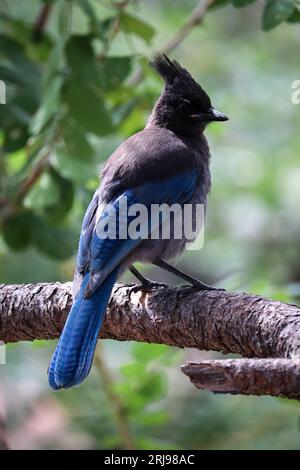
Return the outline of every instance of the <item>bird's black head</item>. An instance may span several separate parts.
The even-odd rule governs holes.
[[[151,119],[158,125],[169,128],[177,133],[188,134],[192,134],[203,130],[209,122],[218,121],[224,121],[228,120],[227,116],[213,108],[210,98],[207,94],[186,69],[182,68],[178,62],[172,61],[165,55],[159,55],[151,62],[151,66],[162,76],[165,81],[165,87],[163,92],[154,109]]]

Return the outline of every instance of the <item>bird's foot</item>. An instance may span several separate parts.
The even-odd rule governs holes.
[[[192,288],[195,288],[196,290],[209,291],[225,291],[225,289],[216,287],[206,284],[199,280],[194,279],[191,283]]]
[[[225,291],[225,289],[219,288],[214,287],[206,284],[199,280],[190,276],[169,264],[163,260],[159,259],[152,263],[168,272],[174,274],[182,279],[183,279],[189,283],[189,285],[198,290],[203,290],[212,291],[214,290]]]
[[[130,290],[130,296],[132,293],[143,292],[147,292],[145,293],[151,292],[156,289],[160,288],[164,288],[168,287],[168,285],[163,283],[154,282],[150,280],[145,278],[145,281],[144,281],[140,284],[132,287]]]

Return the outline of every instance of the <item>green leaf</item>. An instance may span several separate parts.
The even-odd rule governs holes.
[[[140,104],[138,99],[139,98],[135,97],[133,98],[128,100],[113,107],[112,113],[112,117],[113,121],[116,126],[122,125],[124,122],[138,106]]]
[[[30,123],[32,114],[36,111],[36,108],[38,104],[35,98],[30,94],[20,94],[14,98],[9,102],[7,107],[9,107],[8,113],[11,117],[13,123],[17,124],[18,123],[23,124],[27,126]]]
[[[70,76],[64,88],[64,97],[65,101],[68,105],[69,113],[76,122],[85,130],[101,136],[111,134],[114,130],[111,113],[107,109],[104,100],[104,92],[117,87],[126,77],[130,71],[131,65],[131,61],[129,57],[103,58],[98,64],[91,43],[91,38],[88,36],[73,36],[68,41],[66,45],[65,52],[68,65],[70,69]]]
[[[234,7],[242,7],[255,2],[257,0],[232,0],[232,3]]]
[[[90,27],[91,31],[94,36],[99,38],[105,42],[106,42],[106,37],[107,27],[106,23],[103,22],[99,20],[95,11],[90,2],[86,0],[77,0],[78,5],[81,7],[82,11],[86,14],[88,18],[90,23]]]
[[[136,414],[142,412],[147,404],[148,400],[144,396],[140,394],[140,388],[135,386],[134,388],[131,383],[127,382],[116,382],[113,387],[114,391],[121,396],[122,400],[125,405],[127,410],[132,413]]]
[[[65,228],[51,226],[42,217],[35,217],[31,226],[31,242],[38,250],[52,258],[60,260],[69,258],[71,256],[76,252],[78,241],[78,236],[72,230]]]
[[[14,70],[7,65],[5,65],[5,66],[1,64],[0,67],[0,74],[1,80],[3,80],[6,82],[10,82],[10,83],[19,85],[22,84],[22,81],[17,71],[15,70]]]
[[[17,72],[20,76],[20,80],[32,89],[36,88],[35,89],[36,93],[40,83],[41,75],[41,71],[40,67],[35,63],[27,58],[24,51],[22,46],[16,41],[8,37],[3,34],[0,34],[0,57],[3,56],[10,62],[13,69],[18,71]]]
[[[266,31],[270,30],[289,18],[293,14],[294,10],[294,0],[268,0],[265,8],[263,13],[262,22],[262,28]]]
[[[18,125],[16,126],[12,126],[6,129],[5,132],[5,138],[3,144],[3,148],[7,153],[14,152],[23,147],[26,143],[29,137],[29,135],[26,127],[22,125]]]
[[[120,19],[121,27],[124,31],[135,35],[139,37],[149,44],[151,43],[151,41],[155,34],[155,29],[149,24],[145,22],[141,19],[137,17],[127,13],[122,12]]]
[[[49,36],[48,37],[44,30],[36,39],[33,35],[32,25],[24,22],[24,21],[10,17],[6,17],[4,22],[7,31],[9,31],[10,36],[18,42],[23,47],[26,52],[27,57],[37,61],[44,62],[48,59],[49,53],[53,44]]]
[[[142,381],[145,374],[145,370],[141,370],[141,364],[137,362],[133,362],[135,363],[126,364],[120,367],[120,372],[121,370],[122,375],[128,379],[133,379],[135,382],[137,377]]]
[[[19,95],[12,99],[4,106],[0,106],[0,116],[1,126],[4,132],[4,138],[3,147],[6,152],[13,152],[23,147],[29,138],[28,127],[32,114],[36,109],[37,104],[34,95],[30,94]]]
[[[51,164],[52,164],[59,174],[67,179],[75,182],[81,185],[96,177],[94,165],[88,164],[86,161],[74,158],[66,153],[66,148],[58,146],[55,152],[52,153],[50,157]]]
[[[300,5],[299,7],[294,9],[294,11],[290,17],[289,17],[287,21],[290,23],[295,23],[300,22],[300,10],[297,8],[300,8]]]
[[[62,77],[56,77],[50,84],[46,91],[42,100],[41,105],[34,117],[32,119],[30,129],[33,135],[39,134],[48,122],[53,116],[57,111],[59,107],[59,102],[60,92],[62,84]]]
[[[220,7],[222,7],[229,4],[230,2],[231,4],[231,0],[216,0],[209,6],[209,10]]]
[[[72,76],[78,81],[77,85],[80,89],[82,82],[86,85],[90,83],[95,85],[99,84],[99,80],[100,80],[97,67],[97,63],[91,43],[91,36],[83,36],[75,35],[70,37],[66,44],[65,49],[66,60]]]
[[[65,67],[65,61],[64,50],[66,42],[65,38],[61,37],[56,43],[53,47],[49,55],[47,62],[47,67],[44,72],[43,81],[43,86],[46,87],[51,84],[53,79],[57,78],[59,76],[64,75]]]
[[[24,205],[26,208],[35,210],[44,218],[52,222],[58,222],[68,213],[72,206],[74,195],[74,189],[72,183],[61,176],[51,167],[47,172],[44,172],[37,182],[29,192],[24,200]]]
[[[140,434],[138,438],[137,437],[135,441],[137,444],[137,449],[148,450],[150,451],[154,449],[157,451],[168,449],[169,450],[178,450],[182,448],[182,447],[177,444],[168,440],[164,439],[146,438],[144,437]]]
[[[139,388],[139,392],[145,401],[151,402],[162,398],[166,392],[166,382],[165,378],[162,374],[158,373],[152,373],[141,383]]]
[[[147,426],[159,426],[167,423],[170,419],[170,418],[167,412],[162,410],[157,410],[159,411],[155,411],[142,414],[140,414],[135,418],[139,421],[138,422],[143,424]]]
[[[30,239],[32,216],[31,212],[27,211],[11,217],[6,220],[3,224],[2,229],[3,233],[3,237],[5,241],[9,247],[15,250],[21,250],[25,248],[29,245]]]
[[[13,152],[23,147],[27,141],[29,136],[28,128],[32,115],[36,110],[39,103],[41,73],[41,69],[25,55],[22,45],[13,39],[0,33],[0,56],[4,57],[4,64],[1,69],[4,74],[4,78],[13,86],[10,86],[6,106],[0,109],[1,126],[4,132],[4,138],[3,147],[6,152]]]
[[[53,205],[59,201],[60,191],[56,181],[52,176],[50,172],[44,172],[40,177],[36,183],[31,189],[24,199],[24,206],[29,209],[33,209],[38,210],[49,207]]]
[[[69,212],[72,206],[74,198],[74,188],[72,182],[71,182],[59,174],[54,168],[50,167],[48,171],[43,173],[42,175],[26,196],[23,202],[25,207],[34,211],[45,220],[54,225],[62,221],[62,220]]]
[[[69,120],[64,123],[64,124],[62,137],[65,145],[65,151],[70,157],[78,159],[89,163],[93,163],[94,159],[94,150],[88,140],[86,135],[76,122]]]
[[[58,222],[66,216],[72,207],[74,199],[74,188],[72,182],[66,179],[59,174],[52,168],[51,168],[50,172],[57,185],[59,189],[59,198],[56,204],[55,204],[50,207],[48,207],[45,213],[46,218],[53,222]]]
[[[67,83],[64,92],[64,97],[68,107],[69,113],[75,121],[87,131],[96,134],[100,136],[107,135],[113,132],[114,128],[110,114],[105,107],[104,102],[100,93],[96,88],[86,83],[79,83],[74,76]]]
[[[168,347],[165,345],[155,344],[151,344],[135,343],[132,348],[132,354],[135,359],[139,362],[149,362],[162,356],[168,351]]]
[[[111,57],[103,58],[98,62],[96,58],[91,44],[91,40],[90,36],[72,36],[68,41],[65,48],[65,51],[68,67],[69,65],[72,77],[75,76],[78,81],[78,87],[81,84],[90,85],[96,88],[100,88],[104,91],[110,90],[118,86],[128,75],[131,69],[131,58],[127,56],[121,57]]]
[[[104,58],[100,61],[98,65],[99,85],[103,91],[107,91],[112,90],[118,87],[125,79],[131,71],[131,58],[125,56],[123,57],[112,57]]]
[[[17,61],[17,64],[20,60],[22,63],[24,59],[23,50],[20,44],[16,41],[3,34],[0,34],[0,56],[2,55],[3,56]]]

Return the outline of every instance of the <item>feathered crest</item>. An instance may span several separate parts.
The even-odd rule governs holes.
[[[183,75],[188,72],[183,68],[181,66],[176,60],[170,60],[164,53],[155,57],[154,60],[150,64],[164,79],[167,83],[171,84],[176,78]]]

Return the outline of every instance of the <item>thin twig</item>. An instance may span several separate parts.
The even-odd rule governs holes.
[[[118,432],[123,449],[130,450],[135,449],[135,445],[131,431],[127,411],[119,395],[115,392],[114,387],[115,383],[110,371],[105,362],[103,358],[103,349],[99,343],[96,350],[94,362],[101,376],[104,391],[110,403],[115,416],[116,423]]]
[[[12,200],[10,200],[7,198],[0,198],[1,219],[1,223],[10,217],[16,214],[20,211],[20,207],[23,200],[40,177],[44,171],[49,165],[49,152],[39,159],[33,167],[31,173],[24,180],[21,184],[16,194]]]
[[[8,217],[18,212],[22,202],[26,196],[43,173],[49,166],[50,160],[50,155],[53,144],[56,142],[60,135],[61,129],[60,125],[56,124],[45,144],[44,152],[43,156],[33,163],[30,169],[31,170],[27,177],[21,182],[20,186],[15,195],[12,201],[8,200],[3,200],[3,204],[0,203],[0,208],[4,209],[2,217],[3,220]]]
[[[125,10],[129,3],[129,0],[124,0],[123,2],[117,3],[112,3],[114,7],[115,8],[119,10],[117,15],[116,15],[112,24],[108,32],[107,41],[105,45],[103,47],[101,51],[97,56],[97,60],[100,61],[108,55],[110,44],[114,39],[117,35],[120,30],[121,19],[120,15],[123,10]]]
[[[173,50],[190,34],[192,30],[202,22],[209,8],[216,0],[203,0],[198,4],[184,23],[178,31],[168,40],[159,49],[155,54],[168,54]],[[130,85],[134,86],[140,83],[144,77],[144,72],[142,68],[133,75],[130,81]]]
[[[32,37],[35,42],[39,42],[42,39],[44,30],[47,23],[49,19],[51,11],[53,6],[51,3],[46,3],[48,4],[43,5],[34,24],[33,29],[33,33]]]
[[[108,38],[106,43],[103,47],[99,54],[97,56],[97,61],[100,61],[106,57],[109,51],[110,44],[117,35],[120,30],[120,17],[118,14],[114,19],[114,20],[108,33]]]
[[[199,3],[193,11],[190,16],[178,31],[164,44],[160,50],[161,53],[169,53],[174,49],[189,35],[192,30],[202,22],[205,15],[210,6],[216,1],[214,0],[204,0]]]
[[[45,169],[46,168],[48,167],[49,163],[49,152],[47,152],[43,157],[38,160],[36,164],[33,168],[32,171],[28,177],[22,183],[17,195],[17,199],[20,200],[24,199],[24,198],[39,178]]]

